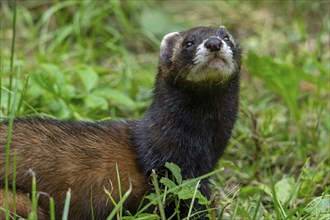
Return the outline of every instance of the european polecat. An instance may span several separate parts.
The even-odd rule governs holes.
[[[48,195],[55,199],[56,219],[61,219],[66,193],[70,187],[72,195],[70,204],[69,219],[93,219],[105,219],[114,207],[104,191],[105,187],[117,202],[119,198],[116,165],[119,171],[122,192],[127,192],[131,183],[132,191],[124,207],[132,213],[136,210],[143,196],[152,187],[147,182],[152,169],[162,169],[166,162],[173,162],[180,166],[184,178],[194,178],[209,172],[214,169],[228,142],[237,116],[241,59],[241,49],[223,25],[220,28],[200,27],[181,32],[168,33],[161,42],[159,63],[152,104],[143,119],[117,122],[90,123],[86,122],[49,120],[34,118],[14,120],[10,149],[11,155],[16,154],[17,169],[16,174],[16,214],[27,218],[29,199],[26,194],[31,191],[31,172],[36,175],[37,189],[40,193],[38,203],[39,219],[48,219]],[[0,206],[4,207],[5,148],[8,124],[2,123],[0,131]],[[208,190],[204,181],[201,192],[208,197]],[[9,171],[9,182],[11,186],[13,172],[11,165]],[[9,192],[9,208],[13,207],[12,193]]]

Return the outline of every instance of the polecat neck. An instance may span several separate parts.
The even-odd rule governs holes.
[[[193,84],[186,83],[185,85],[167,83],[159,74],[156,83],[153,102],[145,117],[137,122],[134,132],[134,141],[137,148],[137,157],[141,167],[144,172],[148,172],[153,168],[158,169],[162,167],[165,162],[173,162],[177,164],[181,167],[183,175],[189,178],[196,177],[211,171],[213,169],[227,144],[237,116],[238,106],[239,76],[237,75],[225,85],[199,87]]]

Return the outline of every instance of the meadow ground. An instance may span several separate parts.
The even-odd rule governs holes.
[[[232,139],[223,158],[219,162],[219,169],[213,176],[211,184],[216,210],[220,219],[330,219],[329,177],[330,161],[329,155],[330,107],[329,103],[330,79],[329,17],[330,5],[329,1],[150,1],[32,1],[17,1],[16,14],[13,1],[0,1],[1,32],[0,57],[1,78],[0,116],[37,116],[81,120],[103,120],[141,117],[150,103],[152,87],[157,64],[160,40],[164,34],[197,26],[214,26],[225,25],[241,43],[244,51],[239,119],[235,128]],[[142,215],[148,219],[157,219],[159,215]]]

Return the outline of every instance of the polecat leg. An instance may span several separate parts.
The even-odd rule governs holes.
[[[16,192],[16,204],[12,191],[8,191],[8,205],[11,218],[9,219],[15,219],[18,217],[22,217],[27,219],[31,210],[31,202],[27,194],[25,193],[20,192]],[[0,188],[0,219],[5,219],[5,190],[2,188]],[[44,220],[49,219],[47,212],[47,211],[40,207],[38,207],[37,210],[38,219],[40,220]]]

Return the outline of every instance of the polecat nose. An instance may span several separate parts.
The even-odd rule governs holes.
[[[211,38],[204,43],[204,47],[205,47],[211,51],[219,51],[222,46],[222,41],[220,39],[216,38]]]

